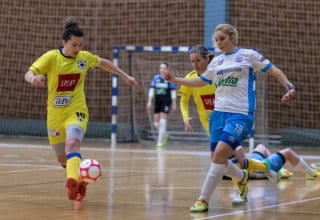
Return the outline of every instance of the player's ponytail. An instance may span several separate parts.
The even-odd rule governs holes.
[[[71,37],[72,36],[83,37],[84,35],[84,34],[80,27],[79,27],[77,22],[75,18],[73,17],[67,17],[65,21],[64,22],[65,26],[63,36],[62,34],[62,39],[66,41],[68,41]]]

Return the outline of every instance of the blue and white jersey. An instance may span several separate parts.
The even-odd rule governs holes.
[[[163,77],[159,74],[155,74],[157,75],[154,75],[153,79],[152,79],[150,87],[154,88],[155,92],[155,96],[168,96],[170,99],[171,95],[170,91],[176,89],[174,84],[169,82],[162,78]]]
[[[217,88],[215,102],[215,110],[225,112],[253,115],[255,110],[255,71],[267,72],[272,67],[272,63],[270,61],[254,50],[238,48],[236,50],[230,53],[221,54],[213,59],[209,65],[205,73],[201,75],[200,79],[210,84],[215,83]]]

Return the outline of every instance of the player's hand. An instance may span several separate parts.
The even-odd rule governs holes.
[[[125,79],[126,84],[130,85],[131,87],[137,90],[141,89],[140,88],[140,87],[139,83],[135,80],[136,79],[130,76],[126,76],[128,77],[126,78]]]
[[[288,90],[286,94],[282,97],[282,103],[286,104],[287,106],[291,106],[295,95],[295,90],[293,89],[289,89],[291,90]]]
[[[186,132],[192,132],[193,130],[193,128],[191,124],[191,120],[194,118],[188,118],[188,119],[184,121],[185,131]]]
[[[41,75],[35,75],[37,76],[33,76],[30,81],[30,82],[33,86],[40,87],[45,87],[45,77]]]
[[[170,82],[172,82],[174,80],[175,76],[174,72],[172,72],[174,71],[169,69],[165,72],[162,72],[161,75],[164,79]]]

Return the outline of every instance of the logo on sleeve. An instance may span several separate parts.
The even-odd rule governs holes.
[[[262,61],[266,60],[266,58],[262,56],[260,60],[260,62],[264,62]]]
[[[74,91],[76,85],[80,78],[80,73],[77,73],[73,74],[69,74],[59,75],[58,80],[58,85],[57,92]]]

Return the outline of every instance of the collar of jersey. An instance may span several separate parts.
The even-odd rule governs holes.
[[[62,45],[59,49],[60,54],[64,57],[67,58],[74,58],[76,57],[66,56],[64,55],[62,51],[63,47]]]
[[[237,48],[233,51],[228,53],[225,53],[225,55],[230,55],[235,53],[239,51],[240,49],[241,48]]]

